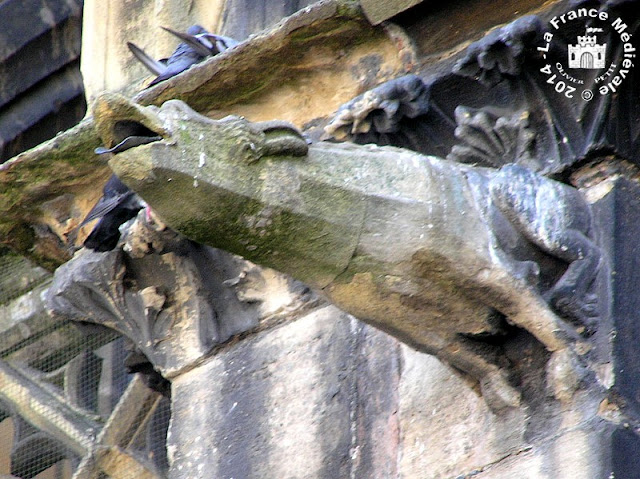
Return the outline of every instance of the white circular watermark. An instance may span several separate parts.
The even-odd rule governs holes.
[[[549,22],[549,29],[545,31],[543,37],[545,44],[536,48],[541,53],[545,64],[539,71],[545,75],[546,83],[550,84],[557,93],[569,98],[579,98],[585,101],[591,101],[596,94],[605,95],[616,92],[630,73],[636,57],[636,50],[631,40],[633,35],[628,32],[628,26],[620,17],[612,18],[608,11],[600,11],[595,8],[578,8],[558,16],[554,16]],[[561,36],[564,30],[575,32],[576,23],[582,24],[587,21],[590,25],[584,28],[584,34],[577,33],[573,38],[568,38],[567,45],[562,48],[563,42],[558,41],[557,48],[552,48],[555,36]],[[621,44],[623,54],[611,59]],[[604,38],[613,39],[612,44],[603,43]]]

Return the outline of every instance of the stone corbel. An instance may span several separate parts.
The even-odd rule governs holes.
[[[130,224],[118,248],[104,253],[83,249],[75,257],[57,270],[52,284],[47,291],[46,305],[49,312],[56,318],[92,323],[107,327],[128,338],[141,355],[137,360],[148,361],[157,372],[169,379],[196,365],[217,346],[235,335],[257,327],[260,319],[276,314],[280,308],[294,305],[298,299],[306,294],[306,290],[289,280],[225,252],[197,244],[169,229],[152,214],[142,211],[137,219]],[[259,131],[250,132],[242,138],[248,147],[236,151],[250,164],[257,152],[270,152],[291,147],[290,143],[280,135],[280,123],[265,122]],[[307,149],[303,140],[292,147]],[[192,188],[198,181],[196,176],[192,181]]]
[[[216,345],[227,340],[230,336],[257,326],[257,307],[249,302],[239,300],[233,285],[224,281],[235,278],[247,269],[240,260],[200,246],[154,223],[140,221],[129,231],[125,251],[121,248],[103,253],[82,250],[75,258],[57,270],[53,284],[48,291],[48,308],[56,316],[99,324],[110,328],[129,338],[163,376],[170,377],[200,360]]]

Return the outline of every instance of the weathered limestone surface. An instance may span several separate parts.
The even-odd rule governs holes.
[[[455,477],[464,473],[468,473],[501,460],[505,457],[518,454],[525,448],[526,418],[524,411],[515,409],[499,416],[494,415],[483,400],[460,376],[435,358],[401,346],[401,378],[398,391],[398,409],[400,440],[403,452],[399,457],[399,467],[400,477],[415,478],[422,477],[428,470],[428,477],[439,478]]]
[[[537,292],[527,284],[533,262],[511,262],[493,235],[518,235],[504,218],[498,230],[492,231],[495,204],[513,202],[536,209],[503,213],[508,216],[523,214],[526,222],[556,225],[553,239],[540,238],[540,248],[551,242],[566,252],[573,246],[563,244],[563,220],[589,210],[573,189],[534,175],[522,194],[535,184],[533,197],[523,197],[518,189],[503,189],[503,182],[527,182],[528,176],[509,178],[508,171],[525,172],[516,168],[497,170],[470,167],[393,148],[320,143],[309,146],[291,127],[276,123],[252,124],[232,118],[216,122],[196,114],[181,102],[168,102],[159,110],[137,107],[118,96],[104,96],[96,105],[98,128],[108,144],[118,143],[116,124],[136,122],[163,136],[163,140],[120,152],[110,162],[119,177],[142,196],[169,225],[194,240],[239,254],[257,263],[283,271],[324,292],[342,309],[391,333],[411,345],[444,358],[479,381],[493,404],[514,404],[517,399],[502,386],[495,360],[478,353],[486,348],[458,336],[498,335],[501,327],[495,318],[495,309],[531,333],[552,352],[567,347],[578,335],[551,312]],[[559,216],[549,220],[543,201],[552,202]],[[598,257],[589,258],[591,245],[582,250],[583,260],[597,267]],[[580,304],[581,293],[571,289],[571,300]],[[589,285],[593,277],[583,279]]]
[[[580,391],[571,410],[552,407],[546,411],[515,409],[495,415],[476,391],[458,374],[434,358],[411,349],[380,332],[345,315],[332,307],[321,307],[298,319],[226,347],[199,367],[173,380],[174,413],[169,443],[172,462],[171,478],[203,477],[202,471],[214,471],[222,477],[367,477],[448,478],[457,477],[562,479],[577,477],[605,477],[613,470],[620,471],[614,477],[627,477],[632,468],[612,465],[606,451],[629,448],[636,438],[598,416],[598,398]]]
[[[351,321],[343,315],[337,323],[335,309],[327,308],[287,325],[246,341],[217,355],[206,364],[176,378],[173,383],[174,408],[168,448],[173,459],[171,476],[178,478],[202,477],[205,470],[217,477],[255,477],[260,474],[277,477],[348,477],[351,441],[350,414],[354,399],[354,339],[350,333]],[[202,388],[209,383],[212,388]]]
[[[142,105],[159,105],[170,99],[182,99],[196,110],[216,118],[231,114],[241,115],[254,121],[272,120],[274,111],[278,112],[277,117],[312,130],[345,101],[383,81],[393,78],[411,69],[415,62],[412,45],[400,31],[371,26],[355,3],[346,0],[331,0],[318,2],[284,19],[272,29],[256,34],[232,49],[190,68],[188,75],[178,75],[142,92],[133,98]]]
[[[596,348],[586,354],[590,361],[600,362],[595,377],[583,368],[570,366],[574,359],[564,351],[552,355],[524,336],[509,347],[507,356],[511,361],[538,362],[530,369],[539,376],[521,376],[524,406],[493,412],[475,386],[436,359],[403,346],[381,332],[364,325],[331,307],[323,306],[298,317],[290,316],[222,347],[173,378],[173,416],[170,439],[171,478],[205,477],[201,472],[214,470],[224,477],[307,477],[330,478],[353,474],[357,477],[425,477],[442,478],[475,476],[490,479],[516,477],[547,479],[586,477],[631,477],[637,466],[634,454],[637,442],[631,414],[616,400],[617,394],[605,395],[610,383],[606,354]],[[634,194],[636,186],[620,180],[586,188],[586,196],[593,205],[598,224],[611,224],[611,215],[625,217],[626,194]],[[604,323],[593,338],[595,344],[610,339],[611,331]],[[631,235],[614,250],[623,255],[636,236]],[[632,383],[625,391],[621,382],[620,394],[632,394]],[[616,363],[627,367],[634,366],[621,357]],[[256,291],[270,291],[266,283]]]
[[[305,125],[318,137],[321,132],[320,124],[344,102],[372,86],[401,74],[412,67],[413,55],[410,46],[397,32],[372,27],[350,1],[323,1],[288,18],[272,29],[258,34],[222,55],[218,55],[180,75],[181,81],[172,78],[138,94],[136,98],[142,104],[162,104],[166,99],[181,98],[197,110],[217,117],[235,113],[256,120],[272,119],[274,110],[278,110],[278,117],[290,120],[301,128]],[[75,230],[100,194],[99,185],[104,184],[110,173],[103,161],[94,151],[101,141],[95,133],[92,117],[88,117],[80,125],[37,147],[16,157],[0,167],[0,235],[2,242],[51,270],[69,259],[88,233],[88,229]],[[214,2],[194,2],[187,19],[188,8],[182,8],[182,3],[129,2],[126,7],[115,2],[87,2],[84,19],[85,52],[85,81],[91,98],[110,86],[102,82],[132,80],[143,72],[126,49],[125,41],[133,41],[159,58],[170,54],[175,45],[172,36],[147,23],[154,22],[179,30],[195,20],[215,31],[216,16],[206,9],[215,10],[221,6]],[[112,16],[124,15],[127,21],[103,21]],[[132,84],[131,95],[142,88],[144,84]],[[114,29],[113,36],[104,30],[108,24]],[[137,35],[149,35],[148,40],[139,39]],[[174,7],[180,10],[176,16],[171,12]],[[141,10],[144,3],[149,10]]]
[[[36,261],[40,265],[51,270],[71,257],[70,245],[75,241],[76,229],[83,215],[99,198],[100,190],[95,186],[104,182],[110,173],[92,151],[100,144],[91,119],[86,119],[75,127],[45,143],[16,157],[0,166],[0,235],[4,244]]]
[[[455,222],[432,235],[444,252],[415,274],[433,274],[434,282],[414,285],[397,281],[407,264],[400,264],[384,285],[406,310],[382,309],[380,297],[360,295],[373,283],[363,272],[380,272],[372,258],[382,249],[401,255],[419,238],[398,227],[397,217],[403,216],[422,223],[423,230],[436,230],[399,195],[421,191],[416,181],[401,185],[398,170],[388,169],[377,195],[357,201],[360,184],[372,179],[367,168],[355,168],[344,197],[329,187],[297,204],[299,216],[277,217],[284,195],[322,176],[322,168],[355,147],[326,146],[310,176],[292,174],[305,159],[278,156],[278,128],[249,131],[249,147],[236,153],[259,175],[242,177],[236,164],[228,168],[247,186],[241,193],[258,191],[277,206],[268,210],[255,203],[245,210],[211,193],[203,172],[213,165],[211,152],[190,148],[189,141],[202,142],[203,129],[177,128],[179,139],[161,167],[154,171],[141,153],[162,149],[155,143],[116,157],[114,167],[157,206],[161,216],[200,239],[226,242],[220,246],[292,271],[317,287],[351,285],[342,295],[324,288],[362,317],[375,308],[394,334],[415,347],[415,335],[435,348],[444,359],[459,358],[459,346],[474,345],[457,365],[463,375],[336,310],[299,296],[293,301],[289,281],[276,274],[241,268],[228,277],[220,273],[206,295],[213,309],[217,299],[234,296],[254,309],[240,326],[214,338],[223,341],[235,334],[229,345],[214,345],[211,337],[197,337],[193,324],[202,319],[215,323],[211,314],[182,317],[169,310],[174,298],[157,288],[149,271],[164,263],[173,265],[160,275],[172,286],[193,273],[187,261],[154,251],[154,240],[140,242],[126,262],[128,282],[120,269],[100,275],[100,257],[78,255],[76,265],[93,267],[94,277],[82,279],[85,289],[71,293],[81,300],[91,286],[108,312],[99,320],[131,336],[165,375],[172,377],[174,418],[170,438],[171,478],[219,477],[450,477],[511,478],[636,477],[638,469],[637,372],[633,340],[637,335],[634,318],[637,235],[634,228],[637,190],[634,178],[584,188],[595,217],[596,240],[610,259],[614,282],[609,284],[606,260],[595,286],[601,309],[607,309],[582,339],[576,334],[585,324],[567,325],[552,313],[522,272],[494,246],[484,218],[455,217],[456,212],[482,211],[479,190],[464,186],[479,170],[460,166],[434,174],[444,185],[439,195]],[[287,95],[287,74],[276,73],[255,96],[234,78],[234,61],[248,76],[256,76],[262,61],[290,53],[288,41],[300,34],[300,15],[285,23],[286,37],[270,36],[278,47],[271,49],[257,36],[253,51],[246,45],[138,96],[140,102],[158,104],[175,94],[217,117],[230,110],[257,119],[288,118],[299,125],[352,91],[321,97],[322,105],[288,101],[285,115],[272,115]],[[341,43],[364,24],[342,17],[344,30],[328,28],[336,11],[329,2],[315,11],[317,23],[302,36],[317,28]],[[297,229],[308,248],[285,244],[286,261],[274,254],[284,245],[266,241],[293,224],[311,223],[309,217],[326,220],[318,230]],[[454,49],[459,36],[442,37],[446,29],[431,30],[426,22],[405,20],[409,33],[427,50],[435,41]],[[349,80],[361,87],[398,72],[392,68],[370,77],[371,49],[382,36],[374,36],[375,41],[364,48],[360,68],[351,69]],[[482,127],[491,135],[498,119],[518,128],[518,115],[498,118],[461,110],[469,118],[458,127]],[[481,24],[499,16],[511,17],[522,2],[507,2],[476,21]],[[369,148],[383,157],[386,151],[405,158],[409,177],[416,173],[417,155],[392,149]],[[202,227],[229,210],[235,217],[212,234]],[[435,19],[452,18],[447,27],[456,28],[469,18],[465,12],[449,18],[445,7],[436,10]],[[444,349],[422,328],[426,324],[448,334]],[[327,65],[311,55],[293,68],[314,64],[314,76]],[[188,163],[181,177],[166,165],[171,157]],[[506,382],[481,382],[487,371],[509,374]],[[426,313],[416,324],[402,324],[408,310]],[[124,303],[101,297],[119,288],[126,290]],[[87,319],[83,312],[99,308],[77,302],[74,319]],[[161,311],[163,315],[155,338],[145,335]],[[392,204],[367,223],[369,208]],[[491,307],[498,309],[509,321],[492,322]],[[162,194],[142,181],[147,178],[167,187]],[[317,83],[304,80],[290,90],[298,93]],[[481,57],[490,59],[496,45],[487,42]],[[197,347],[185,354],[181,346],[195,338]],[[329,207],[305,210],[306,200],[316,205],[325,201]],[[172,335],[166,325],[175,321],[181,334]],[[106,133],[106,147],[119,139]],[[375,235],[383,225],[389,229],[381,238]],[[198,291],[197,280],[183,291]],[[163,142],[175,140],[167,128]],[[353,235],[353,224],[367,226]],[[185,205],[176,206],[175,198],[185,197]],[[202,224],[183,221],[196,215]],[[252,150],[268,151],[263,160]],[[344,81],[344,76],[334,75],[330,81]],[[334,213],[341,221],[327,221]]]
[[[544,414],[540,404],[531,406],[526,410],[510,410],[508,414],[494,415],[460,377],[434,359],[402,346],[402,373],[399,392],[399,411],[402,451],[398,464],[403,477],[414,478],[423,477],[427,470],[429,478],[478,477],[490,479],[506,478],[567,479],[577,477],[606,477],[615,470],[615,477],[633,477],[633,469],[619,463],[614,465],[607,451],[615,451],[614,440],[626,430],[609,422],[599,412],[601,398],[591,392],[581,391],[571,397],[570,407],[565,409],[547,402]],[[618,447],[632,447],[636,440],[631,434],[619,442]],[[544,392],[544,385],[539,384],[534,394],[541,396]]]
[[[117,141],[109,125],[126,118],[144,122],[164,136],[163,140],[117,154],[111,163],[122,178],[139,191],[171,225],[197,238],[291,272],[325,291],[341,306],[382,327],[388,319],[375,321],[358,309],[358,294],[336,298],[328,285],[349,277],[349,268],[366,267],[376,272],[376,250],[366,241],[384,221],[366,223],[366,218],[375,210],[350,197],[343,203],[349,207],[341,210],[340,196],[330,188],[323,189],[323,195],[309,196],[315,206],[328,202],[332,207],[305,210],[305,194],[300,195],[303,201],[292,207],[292,215],[285,224],[278,221],[278,210],[290,200],[289,194],[304,192],[306,184],[322,184],[335,173],[348,177],[348,195],[359,193],[359,181],[365,181],[369,189],[380,186],[375,207],[397,200],[401,193],[409,197],[425,185],[437,185],[438,181],[414,183],[417,165],[429,165],[435,178],[445,178],[446,187],[438,190],[440,208],[448,191],[456,192],[452,204],[469,197],[479,202],[478,190],[455,189],[456,171],[464,171],[466,180],[488,170],[460,166],[450,169],[438,160],[423,156],[418,163],[415,154],[393,149],[344,145],[311,145],[306,156],[277,155],[299,149],[298,155],[304,153],[300,137],[285,125],[269,123],[242,130],[233,119],[218,123],[202,118],[199,126],[183,104],[171,102],[158,111],[127,107],[121,118],[114,102],[104,101],[112,115],[102,115],[99,124],[107,143]],[[625,432],[624,422],[617,416],[623,407],[605,393],[611,384],[607,371],[609,359],[607,345],[600,347],[611,334],[607,321],[600,323],[589,345],[585,342],[578,343],[579,357],[574,357],[558,337],[560,347],[553,348],[553,334],[557,324],[570,334],[570,329],[557,322],[546,331],[539,313],[547,311],[545,304],[537,301],[530,311],[535,320],[528,323],[513,322],[533,334],[541,344],[525,335],[504,347],[505,360],[513,362],[523,398],[535,420],[526,420],[522,409],[514,407],[495,415],[496,404],[505,403],[505,388],[480,380],[483,401],[461,380],[448,385],[452,379],[432,364],[422,372],[413,372],[411,351],[406,351],[402,364],[397,400],[387,397],[385,405],[397,401],[398,414],[388,427],[399,432],[402,457],[395,467],[411,477],[430,469],[436,477],[451,477],[455,474],[484,474],[488,477],[499,477],[524,467],[534,468],[533,477],[568,477],[575,471],[595,477],[614,471],[628,471],[633,465],[612,457],[613,445],[634,449],[636,437]],[[474,228],[471,203],[465,203],[465,216],[449,231],[445,225],[431,227],[435,239],[427,248],[440,248],[443,257],[469,258],[472,266],[477,254],[488,268],[500,265],[509,274],[516,274],[498,253],[487,254],[491,241],[485,226]],[[295,223],[297,212],[326,221],[338,219],[328,228],[310,232],[303,228],[294,229],[308,248],[299,250],[278,242],[285,229]],[[596,214],[594,228],[606,223],[614,187],[604,184],[584,191]],[[225,194],[216,194],[216,184],[225,182],[225,193],[239,187],[244,197],[252,198],[258,203],[244,210],[238,202],[225,203]],[[397,333],[403,326],[400,321],[387,329],[415,347],[425,330],[417,326]],[[447,391],[459,387],[456,405],[444,404],[434,418],[433,409],[426,409],[421,401],[437,408],[443,382]],[[392,236],[404,235],[397,218],[411,218],[410,200],[389,211],[397,214]],[[465,369],[468,363],[444,354],[427,343],[426,348],[472,376],[477,369]],[[401,255],[405,245],[412,245],[421,236],[409,234],[400,242],[392,244],[393,252]],[[603,276],[595,287],[606,306],[609,284]],[[468,252],[456,242],[460,231],[475,240]],[[385,167],[383,177],[391,183],[377,184],[376,155]],[[379,443],[377,454],[394,454],[394,447],[384,440]],[[454,327],[489,327],[491,323],[475,323],[466,315],[467,324],[454,323]],[[513,296],[521,298],[526,291],[526,283],[513,283]],[[367,160],[365,168],[350,162],[359,150]],[[173,198],[186,193],[186,210],[177,207]],[[204,370],[232,349],[224,349],[207,361]],[[357,236],[352,234],[353,224],[372,225]],[[464,265],[458,265],[451,280],[465,278]],[[231,162],[227,164],[223,153],[231,145],[236,149]],[[460,421],[468,425],[457,432],[443,426]],[[454,291],[473,291],[472,283],[462,282]],[[428,323],[440,332],[452,323]],[[208,132],[215,147],[208,149],[203,141]],[[433,320],[433,310],[428,310],[429,301],[419,305]],[[365,261],[352,265],[354,249]],[[431,400],[424,398],[431,384],[436,384]],[[413,296],[434,293],[432,288],[425,294],[419,289],[410,290]],[[289,247],[285,256],[283,260],[273,253]],[[488,284],[494,288],[501,283],[494,275]],[[565,454],[567,443],[581,445]],[[236,133],[231,144],[224,138],[232,131]],[[445,448],[447,461],[434,452]],[[405,319],[409,316],[404,312],[388,317]],[[364,307],[369,308],[378,298],[372,296]],[[397,160],[408,170],[394,170]],[[268,249],[260,250],[265,238],[270,240]],[[396,195],[385,189],[386,184],[393,184]],[[230,207],[233,211],[232,218],[222,219]],[[480,369],[483,358],[478,357],[474,367]],[[197,419],[181,415],[186,424]],[[237,148],[244,142],[250,142],[251,148]],[[187,376],[177,375],[174,386]],[[458,248],[448,253],[451,241]],[[309,167],[309,177],[299,172]],[[385,416],[378,415],[379,424],[385,422]],[[407,186],[402,183],[403,173],[407,175]],[[266,212],[261,201],[273,208]],[[489,295],[484,298],[500,298],[501,294]],[[455,438],[459,449],[450,448]],[[221,209],[212,209],[210,205],[223,205]],[[313,248],[316,241],[326,247]],[[265,331],[256,341],[272,333]],[[442,437],[433,432],[446,430]],[[424,211],[434,212],[421,203]],[[430,222],[421,217],[422,226]],[[491,412],[484,400],[494,407]],[[214,124],[221,127],[213,133]],[[306,260],[297,263],[299,255]],[[198,368],[186,374],[196,374]]]
[[[118,0],[100,1],[91,0],[84,2],[83,33],[83,51],[81,66],[88,102],[92,102],[101,92],[126,90],[133,93],[148,82],[149,73],[133,56],[127,47],[127,42],[132,42],[156,59],[167,58],[180,41],[159,27],[165,27],[184,32],[190,25],[198,24],[211,32],[226,35],[238,40],[244,40],[252,34],[271,28],[284,18],[315,2],[311,0],[296,2],[273,2],[269,4],[254,0],[232,1],[215,0],[177,1],[168,2],[160,0],[123,2]]]

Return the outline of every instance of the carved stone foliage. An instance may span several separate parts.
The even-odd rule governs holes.
[[[534,16],[526,16],[520,18],[507,26],[490,32],[480,41],[473,44],[466,50],[465,55],[456,65],[455,70],[464,76],[475,78],[484,85],[491,86],[496,84],[509,77],[513,78],[521,74],[527,51],[536,39],[541,28],[541,20]]]
[[[574,2],[568,11],[549,13],[547,17],[525,16],[504,27],[494,30],[464,50],[451,72],[424,80],[417,75],[410,75],[385,83],[342,106],[325,130],[334,139],[349,139],[356,143],[400,146],[424,153],[445,155],[452,161],[492,167],[514,164],[542,174],[560,174],[589,155],[611,150],[637,163],[638,128],[634,124],[632,110],[639,100],[635,89],[637,74],[633,64],[635,49],[631,40],[639,25],[633,12],[638,2]],[[500,225],[504,218],[535,245],[572,266],[560,278],[557,268],[540,259],[521,263],[523,277],[535,277],[550,304],[564,317],[588,326],[597,315],[593,297],[586,292],[593,284],[589,280],[578,288],[561,286],[566,278],[574,276],[573,265],[590,278],[598,267],[601,255],[594,243],[589,208],[577,193],[568,188],[560,188],[548,198],[563,190],[558,204],[549,203],[547,212],[532,203],[540,200],[537,179],[524,169],[509,166],[490,181],[492,204],[503,218],[494,222],[494,233],[502,251],[517,256],[524,246],[512,247]],[[602,62],[608,69],[568,65],[583,48],[588,61],[599,44],[606,44]],[[570,228],[573,238],[563,237],[559,249],[555,231],[558,219]],[[564,297],[574,293],[580,300],[558,299],[555,294],[564,289]],[[514,207],[527,209],[535,214],[514,215]],[[564,254],[567,248],[578,254],[569,260]],[[549,210],[556,218],[549,218]]]
[[[529,256],[528,260],[520,261],[517,274],[542,287],[545,297],[558,314],[590,329],[598,315],[594,297],[588,293],[601,260],[600,248],[594,244],[589,206],[574,187],[544,180],[536,172],[548,171],[552,164],[537,150],[539,135],[526,109],[506,115],[491,107],[476,109],[459,106],[455,109],[456,125],[454,135],[458,142],[452,146],[447,159],[458,162],[491,167],[503,167],[497,174],[489,174],[490,209],[495,240],[510,258]],[[430,112],[426,87],[417,76],[410,75],[380,86],[344,105],[326,129],[335,138],[350,138],[359,143],[375,142],[381,145],[390,143],[410,147],[419,151],[430,146],[421,135],[421,126],[411,122]],[[540,22],[525,17],[501,34],[488,35],[486,42],[504,42],[504,48],[495,50],[475,45],[465,58],[477,58],[479,71],[486,71],[486,75],[478,75],[482,83],[495,84],[500,75],[513,76],[521,72],[517,62],[524,49],[522,43],[513,39],[515,33],[531,37],[531,30]],[[536,253],[524,253],[528,248],[504,228],[505,221],[535,247],[569,265],[564,274],[558,275],[556,265],[541,272],[542,259],[536,259]],[[556,283],[544,285],[541,276],[555,276]]]
[[[573,324],[583,336],[591,336],[597,329],[606,334],[609,303],[605,277],[608,260],[597,243],[602,233],[593,220],[591,208],[579,191],[568,185],[544,180],[542,175],[563,178],[590,158],[613,151],[618,158],[637,164],[640,132],[637,126],[638,95],[637,88],[638,73],[634,63],[636,49],[632,40],[639,27],[636,1],[583,2],[577,1],[539,17],[527,16],[493,31],[461,53],[451,72],[427,76],[411,75],[385,83],[345,104],[328,124],[326,131],[334,139],[406,147],[418,152],[439,155],[456,162],[501,169],[488,179],[488,212],[497,255],[510,261],[515,275],[534,285],[558,315]]]
[[[635,49],[632,40],[638,28],[636,1],[609,2],[574,2],[568,10],[544,17],[526,16],[491,32],[467,48],[458,59],[452,71],[421,80],[420,75],[412,75],[383,84],[343,105],[326,130],[337,139],[348,138],[359,144],[370,143],[399,146],[464,162],[497,165],[511,161],[526,165],[546,174],[562,172],[595,151],[613,151],[637,164],[640,135],[636,119],[639,103],[637,91],[638,73],[633,64]],[[606,45],[606,62],[603,68],[569,69],[569,49],[583,40]]]
[[[163,376],[170,376],[207,354],[215,346],[233,335],[257,325],[256,305],[238,300],[232,284],[223,285],[223,281],[237,277],[245,268],[241,261],[195,244],[171,231],[141,220],[128,232],[126,252],[121,248],[105,253],[83,251],[57,271],[54,282],[48,292],[48,308],[56,315],[74,320],[91,322],[112,328],[127,337]]]
[[[427,113],[429,109],[429,90],[419,77],[412,75],[408,75],[383,84],[377,88],[364,93],[340,108],[327,128],[327,132],[336,139],[342,139],[355,137],[358,143],[372,142],[379,144],[390,144],[393,140],[393,135],[402,132],[410,132],[412,128],[403,128],[402,121],[412,119]],[[419,144],[418,138],[412,140]],[[392,135],[387,141],[386,135]]]
[[[446,158],[455,161],[477,165],[498,167],[511,163],[518,163],[537,171],[541,170],[543,165],[539,165],[534,148],[536,136],[529,123],[529,114],[526,110],[509,116],[499,116],[483,109],[475,110],[460,106],[455,109],[456,123],[455,135],[461,142],[453,146]]]

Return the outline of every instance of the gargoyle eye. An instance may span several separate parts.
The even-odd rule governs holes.
[[[241,151],[250,155],[252,155],[256,153],[257,152],[257,148],[254,142],[243,142],[240,148]]]

